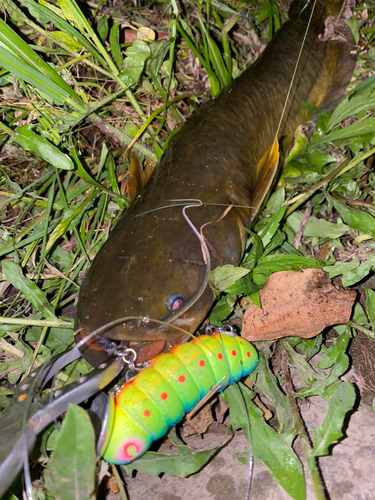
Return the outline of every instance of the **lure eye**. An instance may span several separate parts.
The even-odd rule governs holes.
[[[184,303],[184,299],[183,295],[179,294],[174,294],[168,299],[167,303],[167,307],[169,310],[169,311],[173,312],[181,308]]]

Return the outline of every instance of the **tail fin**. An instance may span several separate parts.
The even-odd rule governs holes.
[[[345,0],[310,0],[294,0],[290,8],[293,22],[302,26],[308,26],[311,13],[311,9],[315,9],[311,18],[310,31],[312,35],[309,41],[311,47],[306,47],[306,65],[302,71],[301,82],[308,77],[306,73],[311,72],[310,77],[314,77],[314,82],[311,87],[307,102],[317,108],[328,110],[334,108],[343,96],[352,76],[356,60],[354,39],[348,24],[338,18]],[[318,69],[312,60],[316,49],[325,55],[320,61]],[[285,135],[289,136],[294,132],[296,123],[291,120],[285,130]],[[309,118],[308,110],[302,110],[297,119],[301,124]],[[315,76],[312,72],[310,68],[314,68]]]
[[[315,108],[328,109],[334,107],[343,96],[354,70],[355,62],[354,39],[346,22],[336,19],[345,0],[294,0],[290,10],[291,18],[277,34],[272,42],[272,51],[267,52],[263,58],[264,66],[268,65],[273,68],[275,75],[275,88],[285,92],[285,81],[281,81],[281,77],[286,71],[286,65],[295,65],[295,71],[290,82],[290,90],[277,130],[278,137],[282,145],[282,154],[291,145],[297,126],[310,118],[311,112],[300,103],[306,101]],[[258,164],[254,184],[257,188],[254,192],[253,213],[257,215],[271,185],[277,168],[275,146],[271,145],[269,149]],[[302,43],[304,45],[303,50],[299,51]],[[279,83],[277,77],[278,72],[280,74]],[[279,65],[278,59],[284,65]]]

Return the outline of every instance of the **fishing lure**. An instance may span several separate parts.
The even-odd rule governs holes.
[[[123,386],[115,396],[111,396],[108,421],[101,450],[101,454],[106,461],[117,464],[128,464],[145,453],[152,443],[165,435],[169,427],[176,425],[186,413],[190,411],[214,388],[219,391],[236,382],[253,371],[258,363],[258,355],[252,344],[240,337],[216,333],[212,336],[203,336],[193,339],[192,342],[175,345],[169,353],[161,354],[151,360],[150,365]]]

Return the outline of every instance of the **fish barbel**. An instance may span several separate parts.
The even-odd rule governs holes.
[[[204,281],[207,263],[200,241],[182,213],[183,205],[190,205],[187,215],[198,232],[202,230],[211,261],[211,269],[224,264],[239,265],[247,241],[245,228],[250,228],[274,180],[278,162],[278,146],[290,141],[296,128],[311,116],[303,101],[314,107],[330,108],[341,98],[353,72],[355,61],[351,33],[345,23],[330,21],[335,30],[327,29],[326,17],[339,13],[343,0],[318,0],[311,15],[312,2],[295,0],[290,9],[290,20],[283,25],[258,59],[232,85],[190,117],[173,138],[136,203],[123,213],[114,230],[95,258],[80,291],[78,307],[78,325],[88,333],[106,324],[125,317],[133,317],[131,321],[118,323],[105,332],[106,338],[133,342],[165,340],[172,344],[179,342],[185,335],[173,325],[193,334],[206,316],[215,299],[210,287],[206,286],[196,302],[197,292]],[[152,320],[167,321],[168,325],[161,325]],[[180,203],[173,200],[191,200]]]

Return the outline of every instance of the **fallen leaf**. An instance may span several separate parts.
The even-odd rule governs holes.
[[[124,43],[131,43],[138,38],[139,40],[138,30],[127,28],[123,30],[123,37]],[[170,38],[170,34],[159,31],[157,31],[153,33],[153,38],[150,39],[153,41],[155,37],[158,40],[166,40]],[[145,29],[149,29],[142,26],[143,30],[141,32]],[[144,40],[146,38],[140,38]],[[150,32],[152,31],[154,30],[150,30]],[[147,37],[146,40],[147,42]]]
[[[210,424],[214,421],[212,413],[211,404],[206,404],[198,413],[189,420],[185,422],[181,430],[181,434],[185,438],[192,435],[203,434],[205,433]]]
[[[249,341],[270,340],[290,336],[297,336],[303,338],[310,338],[315,336],[328,326],[336,324],[345,324],[349,321],[353,305],[355,301],[356,293],[352,291],[340,291],[332,285],[327,273],[319,269],[305,269],[301,272],[291,271],[276,272],[270,276],[265,286],[260,292],[261,308],[257,308],[254,304],[250,304],[245,313],[243,323],[242,336]]]
[[[119,491],[119,489],[116,477],[113,475],[108,479],[107,484],[107,486],[111,493],[113,494],[117,494]]]

